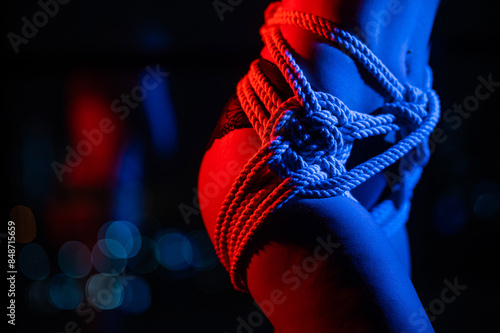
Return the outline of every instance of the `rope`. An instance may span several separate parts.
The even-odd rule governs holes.
[[[294,95],[286,101],[282,101],[259,67],[258,60],[252,63],[248,72],[237,85],[237,97],[252,126],[258,134],[262,142],[261,148],[245,165],[229,191],[219,213],[215,230],[215,249],[222,263],[230,273],[232,283],[237,290],[246,291],[244,258],[249,244],[267,216],[295,196],[322,198],[341,195],[352,197],[349,191],[402,158],[414,149],[425,156],[424,162],[403,175],[400,185],[405,201],[397,208],[391,200],[385,200],[372,210],[372,217],[385,228],[389,219],[394,220],[387,229],[388,234],[407,220],[412,192],[429,154],[427,143],[430,134],[437,124],[440,112],[438,95],[428,86],[423,90],[400,82],[361,41],[347,32],[340,29],[332,22],[311,14],[284,10],[277,1],[269,6],[265,14],[265,23],[261,30],[262,39]],[[282,24],[294,25],[323,37],[350,56],[367,70],[387,93],[387,102],[383,105],[381,114],[372,115],[350,110],[341,100],[327,93],[314,91],[287,46],[280,30]],[[350,154],[354,141],[398,131],[401,139],[386,151],[349,170],[344,167]]]

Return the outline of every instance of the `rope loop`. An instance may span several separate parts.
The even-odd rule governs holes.
[[[232,282],[236,289],[246,292],[245,267],[242,260],[249,243],[262,224],[270,214],[296,195],[313,198],[321,198],[342,195],[352,197],[350,191],[374,175],[400,160],[411,157],[403,166],[403,174],[399,182],[405,202],[399,209],[390,202],[383,201],[372,210],[374,219],[387,230],[395,230],[398,223],[405,223],[409,209],[412,191],[429,156],[428,138],[439,120],[440,111],[438,95],[430,88],[432,74],[429,68],[426,86],[422,89],[406,84],[402,84],[372,52],[369,48],[355,37],[328,20],[311,14],[284,10],[278,1],[270,4],[265,12],[265,23],[260,31],[264,42],[276,65],[293,92],[294,96],[282,101],[259,67],[258,61],[253,62],[248,73],[237,86],[237,96],[246,115],[262,141],[262,146],[244,167],[234,182],[222,206],[217,220],[214,239],[216,251],[221,261],[230,273]],[[376,113],[366,114],[349,109],[342,101],[328,93],[315,91],[311,86],[279,30],[282,24],[294,25],[324,38],[334,46],[349,54],[357,63],[365,68],[385,91],[386,102]],[[398,140],[388,149],[347,171],[346,164],[355,141],[390,133]]]
[[[316,93],[321,109],[318,111],[306,112],[305,108],[295,98],[288,102],[277,121],[273,129],[270,149],[275,153],[269,164],[271,168],[283,178],[292,177],[295,184],[304,183],[308,177],[314,178],[314,173],[323,173],[319,178],[324,179],[337,176],[345,172],[345,163],[352,147],[355,132],[360,129],[351,125],[353,118],[352,112],[336,97],[322,93]]]

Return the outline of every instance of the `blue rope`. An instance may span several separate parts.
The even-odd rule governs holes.
[[[432,74],[429,67],[426,86],[422,89],[408,84],[402,84],[363,43],[347,32],[334,27],[329,35],[334,44],[346,51],[368,71],[387,92],[386,101],[381,109],[383,113],[376,115],[366,114],[351,110],[339,99],[327,93],[314,91],[290,52],[279,42],[282,37],[278,28],[274,32],[273,37],[286,65],[283,74],[297,98],[295,105],[288,103],[273,125],[270,146],[273,155],[269,163],[270,167],[284,179],[289,177],[296,188],[296,192],[302,196],[320,198],[341,195],[351,196],[349,191],[414,151],[419,154],[421,163],[402,175],[400,183],[403,193],[403,203],[397,208],[391,200],[385,200],[372,210],[372,215],[376,221],[382,225],[387,233],[391,233],[402,223],[407,220],[413,191],[420,177],[421,172],[429,157],[428,140],[439,119],[440,113],[439,97],[431,87]],[[398,131],[401,140],[387,150],[350,170],[346,170],[345,164],[350,155],[354,141]],[[388,226],[387,220],[393,220],[392,226]]]

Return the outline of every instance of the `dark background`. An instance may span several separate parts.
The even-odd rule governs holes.
[[[17,55],[4,37],[4,131],[5,139],[3,220],[8,221],[10,210],[17,205],[28,206],[33,212],[39,230],[35,240],[48,254],[51,270],[49,277],[61,272],[56,261],[60,244],[50,236],[53,228],[64,228],[72,223],[71,211],[63,217],[52,211],[68,205],[67,197],[76,198],[72,203],[87,202],[98,225],[110,220],[106,209],[112,200],[112,186],[74,186],[58,182],[51,166],[52,161],[63,161],[66,153],[64,147],[71,144],[68,116],[72,86],[82,72],[109,102],[136,86],[139,74],[146,66],[160,64],[168,73],[168,91],[173,110],[170,117],[175,132],[168,152],[160,154],[153,149],[142,105],[133,110],[130,117],[120,122],[119,138],[141,142],[143,148],[143,199],[140,206],[141,233],[152,238],[159,231],[172,227],[185,234],[203,229],[201,216],[195,214],[186,222],[179,210],[179,204],[192,205],[198,170],[206,144],[224,103],[261,48],[258,32],[268,1],[243,1],[220,20],[210,1],[72,1],[59,7],[59,12],[25,45],[20,45]],[[436,332],[493,332],[499,330],[500,298],[499,260],[500,212],[498,125],[499,91],[493,93],[455,129],[443,120],[438,126],[446,130],[447,140],[437,146],[415,194],[411,219],[409,223],[414,261],[414,284],[425,307],[439,297],[445,285],[442,281],[456,279],[468,288],[453,302],[447,305],[433,322]],[[133,316],[116,309],[96,313],[96,320],[88,323],[73,310],[40,311],[22,292],[33,282],[19,273],[17,284],[17,330],[22,331],[61,332],[68,321],[75,321],[83,332],[126,332],[149,331],[176,332],[237,332],[238,317],[245,318],[255,309],[248,296],[234,291],[221,264],[205,269],[188,268],[175,272],[159,266],[155,271],[141,275],[149,284],[152,294],[151,305],[142,313]],[[440,96],[443,112],[474,94],[479,75],[499,82],[497,45],[499,41],[497,11],[493,9],[493,1],[478,0],[474,1],[442,1],[433,33],[431,61],[435,76],[434,87]],[[23,16],[30,17],[40,9],[36,1],[8,1],[4,31],[20,34]],[[26,148],[27,142],[46,141],[44,150]],[[271,332],[270,326],[266,321],[254,332]],[[86,237],[71,233],[62,235],[68,240]],[[86,231],[88,237],[96,237],[96,231],[89,227]],[[53,216],[66,220],[63,224],[50,221]],[[17,244],[18,253],[26,245]]]

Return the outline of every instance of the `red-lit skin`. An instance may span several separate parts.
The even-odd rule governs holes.
[[[276,305],[273,313],[268,316],[277,332],[381,332],[398,330],[402,327],[410,332],[416,329],[407,323],[410,315],[399,302],[407,302],[409,308],[419,308],[420,304],[408,274],[410,264],[407,234],[404,227],[389,240],[374,223],[364,207],[343,196],[325,199],[302,199],[293,202],[277,212],[257,239],[247,271],[248,287],[253,298],[259,303],[270,299],[274,289],[283,291],[282,304]],[[352,60],[330,45],[309,33],[294,27],[282,26],[283,35],[295,53],[297,61],[316,90],[328,91],[341,99],[352,109],[368,113],[381,105],[384,100],[374,89],[364,82]],[[403,9],[396,15],[392,15],[390,24],[381,26],[376,38],[363,40],[401,81],[420,86],[424,79],[424,67],[428,61],[428,42],[438,2],[434,1],[399,1]],[[215,141],[204,157],[199,174],[199,190],[202,194],[206,184],[213,181],[207,173],[227,172],[228,163],[242,167],[251,156],[250,146],[259,139],[253,129],[238,129]],[[284,0],[284,8],[309,12],[337,22],[352,33],[357,25],[363,27],[372,19],[369,13],[387,8],[389,1],[314,1]],[[284,281],[283,274],[312,255],[318,244],[315,237],[333,234],[347,250],[343,253],[335,252],[319,265],[317,269],[301,281],[299,287],[292,291],[290,282]],[[217,215],[230,186],[230,182],[227,186],[219,186],[220,190],[206,205],[201,205],[202,216],[212,241]],[[381,174],[368,184],[362,186],[358,198],[369,206],[378,196],[386,184]],[[263,49],[261,56],[272,61],[267,50]],[[410,48],[411,53],[405,66],[405,58]],[[384,288],[388,284],[394,284],[395,288]]]

